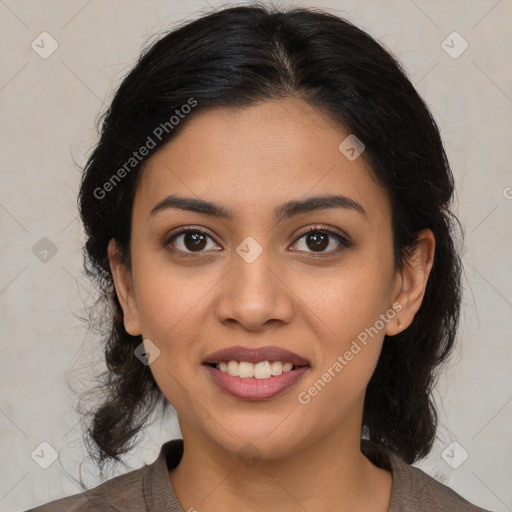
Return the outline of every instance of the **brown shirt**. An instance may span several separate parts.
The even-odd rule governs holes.
[[[183,452],[183,440],[175,439],[164,444],[156,461],[139,469],[111,479],[95,488],[73,496],[57,500],[26,512],[184,512],[174,492],[167,471],[179,465]],[[391,470],[393,478],[391,500],[388,512],[490,512],[471,504],[448,487],[438,482],[419,469],[413,467],[391,452],[371,445],[363,440],[362,452],[377,466]]]

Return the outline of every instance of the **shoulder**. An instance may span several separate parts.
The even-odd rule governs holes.
[[[439,512],[492,512],[472,504],[447,486],[439,482],[420,469],[410,465],[397,455],[378,443],[363,439],[361,445],[361,450],[368,459],[377,466],[391,471],[393,479],[390,505],[388,512],[434,511]]]
[[[434,510],[440,512],[491,512],[472,504],[447,486],[439,482],[420,469],[408,464],[395,454],[389,454],[392,469],[394,482],[392,500],[390,508],[390,512],[406,510]]]
[[[183,453],[183,439],[174,439],[162,445],[158,458],[150,464],[111,479],[94,488],[72,496],[60,499],[25,512],[137,512],[163,510],[170,512],[183,512],[172,487],[167,470],[178,465]]]
[[[143,479],[149,465],[144,467],[108,480],[96,487],[75,495],[53,501],[44,505],[31,509],[26,512],[99,512],[140,511],[145,510],[143,487]]]

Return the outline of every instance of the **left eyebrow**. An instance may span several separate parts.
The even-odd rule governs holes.
[[[354,200],[343,195],[327,195],[325,196],[316,196],[298,200],[292,200],[284,203],[275,208],[273,214],[274,221],[278,223],[291,217],[310,212],[325,209],[341,208],[351,210],[358,212],[368,220],[368,216],[366,211],[361,204]],[[178,209],[215,217],[228,220],[232,220],[234,216],[230,210],[221,205],[206,200],[174,195],[169,195],[157,203],[150,212],[150,216],[154,215],[158,212],[169,209]]]

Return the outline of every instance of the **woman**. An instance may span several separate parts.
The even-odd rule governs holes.
[[[436,432],[436,415],[431,395],[437,371],[452,350],[459,318],[461,266],[451,233],[457,219],[449,211],[455,185],[435,121],[395,59],[367,34],[340,18],[316,10],[294,9],[284,11],[257,6],[222,9],[172,31],[150,47],[121,84],[105,117],[99,142],[86,165],[78,201],[86,236],[86,268],[111,306],[111,331],[105,341],[108,367],[104,401],[95,412],[88,435],[100,468],[125,454],[159,403],[176,409],[183,438],[166,443],[155,463],[108,481],[93,490],[34,509],[40,511],[223,511],[227,510],[264,511],[483,511],[410,464],[429,454]]]

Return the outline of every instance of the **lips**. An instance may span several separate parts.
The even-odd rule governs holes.
[[[309,366],[302,366],[278,376],[260,380],[255,378],[243,378],[232,376],[217,369],[210,366],[204,365],[214,384],[224,392],[239,399],[250,400],[262,400],[274,398],[297,385],[298,383],[309,370]]]
[[[257,348],[247,348],[239,346],[235,346],[214,352],[206,357],[203,363],[208,365],[217,364],[221,361],[228,361],[232,360],[250,362],[254,364],[265,360],[274,361],[288,362],[297,367],[304,366],[310,366],[309,361],[295,353],[275,346],[268,346]]]
[[[222,391],[240,399],[249,400],[260,400],[269,399],[281,394],[296,385],[310,368],[309,361],[295,353],[275,346],[268,346],[257,348],[247,348],[238,346],[217,351],[206,357],[202,363],[213,381]],[[270,362],[277,362],[279,368],[276,374],[262,376],[262,375],[251,377],[245,374],[243,378],[229,373],[219,367],[220,363],[232,362],[249,363],[255,364],[265,362],[267,367]],[[288,370],[283,369],[288,365]]]

